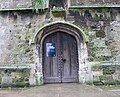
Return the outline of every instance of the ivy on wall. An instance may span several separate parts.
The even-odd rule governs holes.
[[[33,0],[33,6],[37,13],[39,10],[39,9],[43,9],[41,10],[45,9],[47,5],[49,0]]]

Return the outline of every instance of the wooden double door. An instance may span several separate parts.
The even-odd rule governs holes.
[[[56,32],[52,34],[51,34],[44,39],[43,46],[43,69],[44,83],[57,83],[74,82],[78,82],[78,67],[79,69],[78,61],[77,44],[77,42],[75,38],[73,36],[66,33],[60,32]]]

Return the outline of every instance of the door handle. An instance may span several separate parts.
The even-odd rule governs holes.
[[[65,62],[66,62],[66,59],[62,58],[62,61]]]

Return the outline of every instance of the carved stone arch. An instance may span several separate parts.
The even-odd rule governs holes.
[[[44,39],[46,37],[51,34],[56,32],[59,31],[69,34],[76,38],[77,42],[82,41],[80,42],[84,42],[83,36],[82,36],[80,32],[79,32],[75,29],[66,25],[59,23],[61,24],[55,24],[51,26],[47,27],[44,29],[43,28],[43,33],[41,33],[41,38],[37,37],[38,41],[36,42],[39,42],[35,44],[40,44],[41,41],[41,44]]]
[[[55,23],[48,24],[44,26],[39,30],[35,36],[35,42],[37,47],[39,58],[38,62],[40,62],[36,64],[38,65],[37,67],[39,68],[37,68],[41,75],[42,77],[43,75],[42,67],[43,61],[43,56],[42,56],[43,54],[42,49],[43,49],[42,45],[45,38],[51,34],[60,31],[64,33],[66,33],[72,36],[76,39],[77,43],[78,55],[79,73],[79,82],[83,83],[86,75],[82,73],[85,71],[83,70],[85,66],[86,68],[87,66],[85,62],[86,58],[87,60],[87,50],[86,43],[85,43],[87,40],[85,33],[78,27],[73,24],[72,24],[65,22],[53,22]],[[85,54],[86,54],[86,55],[82,55]]]
[[[75,32],[77,36],[81,36],[83,40],[83,42],[87,42],[88,40],[86,35],[82,29],[81,29],[77,26],[68,22],[60,21],[55,21],[57,22],[53,22],[45,25],[38,30],[33,39],[33,43],[34,41],[37,45],[38,40],[40,40],[43,36],[45,34],[49,32],[47,31],[51,32],[49,31],[54,31],[55,29],[59,30],[57,29],[62,30],[67,31],[65,30],[73,31],[73,35]]]

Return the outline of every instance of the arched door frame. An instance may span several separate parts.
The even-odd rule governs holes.
[[[66,22],[54,22],[56,23],[49,24],[43,27],[39,30],[35,36],[35,40],[37,49],[38,51],[39,61],[37,62],[40,62],[36,64],[38,64],[37,68],[41,75],[42,77],[43,75],[42,68],[43,58],[43,54],[42,49],[43,49],[42,45],[45,38],[50,35],[50,34],[55,33],[59,31],[64,32],[62,33],[66,33],[73,36],[76,40],[77,42],[78,56],[79,72],[78,71],[79,75],[78,73],[79,77],[79,82],[81,82],[81,76],[80,78],[81,74],[81,71],[80,73],[81,69],[80,70],[81,66],[81,63],[83,63],[84,58],[82,58],[83,56],[82,54],[84,46],[86,46],[85,43],[87,39],[86,40],[86,36],[84,32],[78,27],[73,24],[70,24]]]

